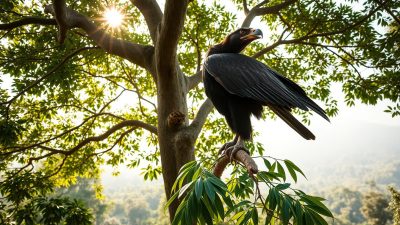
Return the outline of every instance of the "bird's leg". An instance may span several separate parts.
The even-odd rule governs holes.
[[[237,135],[236,135],[233,141],[225,143],[219,150],[218,154],[220,155],[221,153],[225,153],[228,149],[236,144],[238,140],[239,136]]]
[[[226,149],[225,153],[228,157],[229,156],[231,163],[233,160],[233,156],[240,150],[242,150],[248,153],[249,156],[250,154],[249,150],[245,147],[244,140],[242,138],[238,137],[236,144],[235,144],[227,149]]]

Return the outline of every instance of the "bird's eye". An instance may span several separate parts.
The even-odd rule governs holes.
[[[246,32],[244,30],[240,30],[240,35],[244,35]]]

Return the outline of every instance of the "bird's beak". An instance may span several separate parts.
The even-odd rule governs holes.
[[[259,39],[263,37],[263,34],[261,30],[259,29],[252,29],[250,33],[240,38],[240,39],[244,40],[248,40],[253,41],[251,40]]]

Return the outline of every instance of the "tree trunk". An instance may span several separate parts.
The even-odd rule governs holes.
[[[180,169],[182,165],[194,159],[194,142],[192,136],[189,132],[185,132],[188,125],[188,114],[186,98],[186,80],[177,66],[175,71],[161,70],[157,66],[158,88],[158,133],[162,167],[162,171],[164,182],[164,186],[167,198],[168,200],[171,195],[171,190]],[[169,207],[170,220],[172,221],[179,203],[178,201],[174,201]],[[158,53],[156,49],[156,56]]]

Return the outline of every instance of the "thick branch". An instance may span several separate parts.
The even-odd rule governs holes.
[[[244,20],[242,24],[242,27],[249,27],[251,23],[257,15],[258,16],[269,14],[276,14],[281,10],[296,2],[298,0],[287,0],[282,3],[273,6],[267,7],[262,7],[262,6],[264,2],[261,3],[251,9]]]
[[[192,122],[189,127],[193,133],[192,133],[195,138],[197,138],[209,114],[212,110],[214,107],[210,99],[206,99],[203,103],[198,111],[196,116]]]
[[[258,173],[258,167],[254,160],[244,151],[240,150],[233,156],[235,160],[243,164],[247,170],[250,174],[254,174]],[[214,168],[213,173],[216,176],[220,178],[221,177],[223,172],[230,161],[230,160],[229,156],[225,155],[219,159],[218,160]]]
[[[54,16],[58,25],[58,39],[59,43],[63,43],[66,37],[67,32],[66,13],[66,5],[65,0],[53,0],[54,10]]]
[[[247,0],[242,0],[243,8],[244,12],[246,16],[249,14],[248,3],[247,5]]]
[[[161,22],[163,14],[156,0],[131,0],[132,3],[137,7],[144,17],[146,21],[153,43],[155,43],[157,39],[157,30],[158,26]]]
[[[171,72],[164,75],[168,75],[172,76],[176,75],[175,71],[177,70],[176,65],[177,60],[176,56],[178,41],[182,32],[183,28],[184,21],[188,4],[188,0],[168,0],[165,4],[164,15],[161,24],[157,41],[157,71],[169,71]]]
[[[4,24],[0,24],[0,30],[11,30],[18,27],[31,24],[44,25],[57,25],[57,24],[56,20],[52,19],[48,19],[37,17],[27,17],[20,19],[20,20],[9,23]]]
[[[187,86],[188,90],[186,91],[188,91],[196,87],[202,80],[202,73],[203,71],[201,70],[199,71],[195,74],[189,77],[186,77],[187,81]]]
[[[152,72],[152,62],[151,58],[154,51],[154,47],[150,46],[146,46],[113,37],[100,28],[87,18],[75,11],[69,8],[65,8],[66,10],[66,20],[67,28],[71,28],[78,27],[83,29],[87,33],[89,37],[93,40],[103,49],[107,52],[111,54],[119,56],[128,60]],[[55,15],[55,11],[53,5],[49,5],[45,7],[45,12]]]

